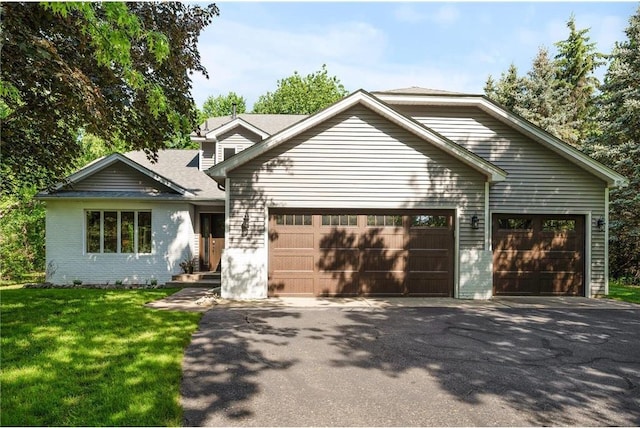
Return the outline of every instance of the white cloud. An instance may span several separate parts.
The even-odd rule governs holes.
[[[450,4],[443,5],[434,10],[431,10],[433,5],[430,4],[426,6],[430,9],[427,13],[424,8],[419,11],[414,4],[403,4],[394,9],[394,16],[397,21],[403,23],[408,23],[413,24],[425,22],[430,22],[442,26],[449,26],[457,22],[460,16],[460,13],[458,8]]]
[[[290,76],[295,70],[304,75],[318,71],[323,64],[327,64],[330,74],[339,76],[331,64],[359,64],[365,69],[372,64],[380,62],[387,45],[386,37],[382,32],[369,24],[357,22],[345,22],[326,27],[308,30],[302,33],[295,33],[282,29],[269,29],[253,27],[234,22],[220,21],[217,26],[211,27],[201,38],[199,44],[202,60],[211,77],[208,81],[202,77],[194,76],[194,88],[193,95],[199,107],[207,96],[233,91],[246,97],[249,105],[253,104],[259,96],[276,88],[277,80]]]

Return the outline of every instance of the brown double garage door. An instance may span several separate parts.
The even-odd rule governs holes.
[[[454,212],[450,210],[431,210],[427,211],[372,211],[368,212],[330,211],[292,211],[272,212],[269,221],[269,296],[405,296],[453,296],[454,248]]]
[[[527,215],[497,214],[493,217],[492,227],[494,295],[575,295],[584,296],[585,270],[585,225],[584,216],[556,215]]]

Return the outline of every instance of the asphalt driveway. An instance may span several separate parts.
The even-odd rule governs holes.
[[[613,425],[640,426],[640,307],[636,305],[592,304],[586,306],[576,305],[513,304],[429,305],[422,307],[311,306],[305,307],[215,307],[205,313],[200,326],[186,352],[183,366],[182,401],[185,411],[185,426],[448,426]]]

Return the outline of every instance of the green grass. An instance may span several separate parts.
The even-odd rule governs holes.
[[[632,303],[640,303],[640,286],[627,285],[624,281],[620,280],[610,280],[609,287],[609,293],[608,297],[614,299]]]
[[[143,307],[144,303],[164,297],[177,291],[164,289],[152,290],[42,289],[4,289],[0,292],[1,364],[0,383],[1,425],[54,426],[174,426],[182,424],[182,411],[179,401],[182,355],[202,314],[156,310]]]

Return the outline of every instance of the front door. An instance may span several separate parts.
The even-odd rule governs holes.
[[[200,224],[201,228],[200,239],[200,271],[220,271],[221,267],[220,265],[222,253],[224,246],[224,231],[225,219],[224,214],[201,213],[200,216]]]

